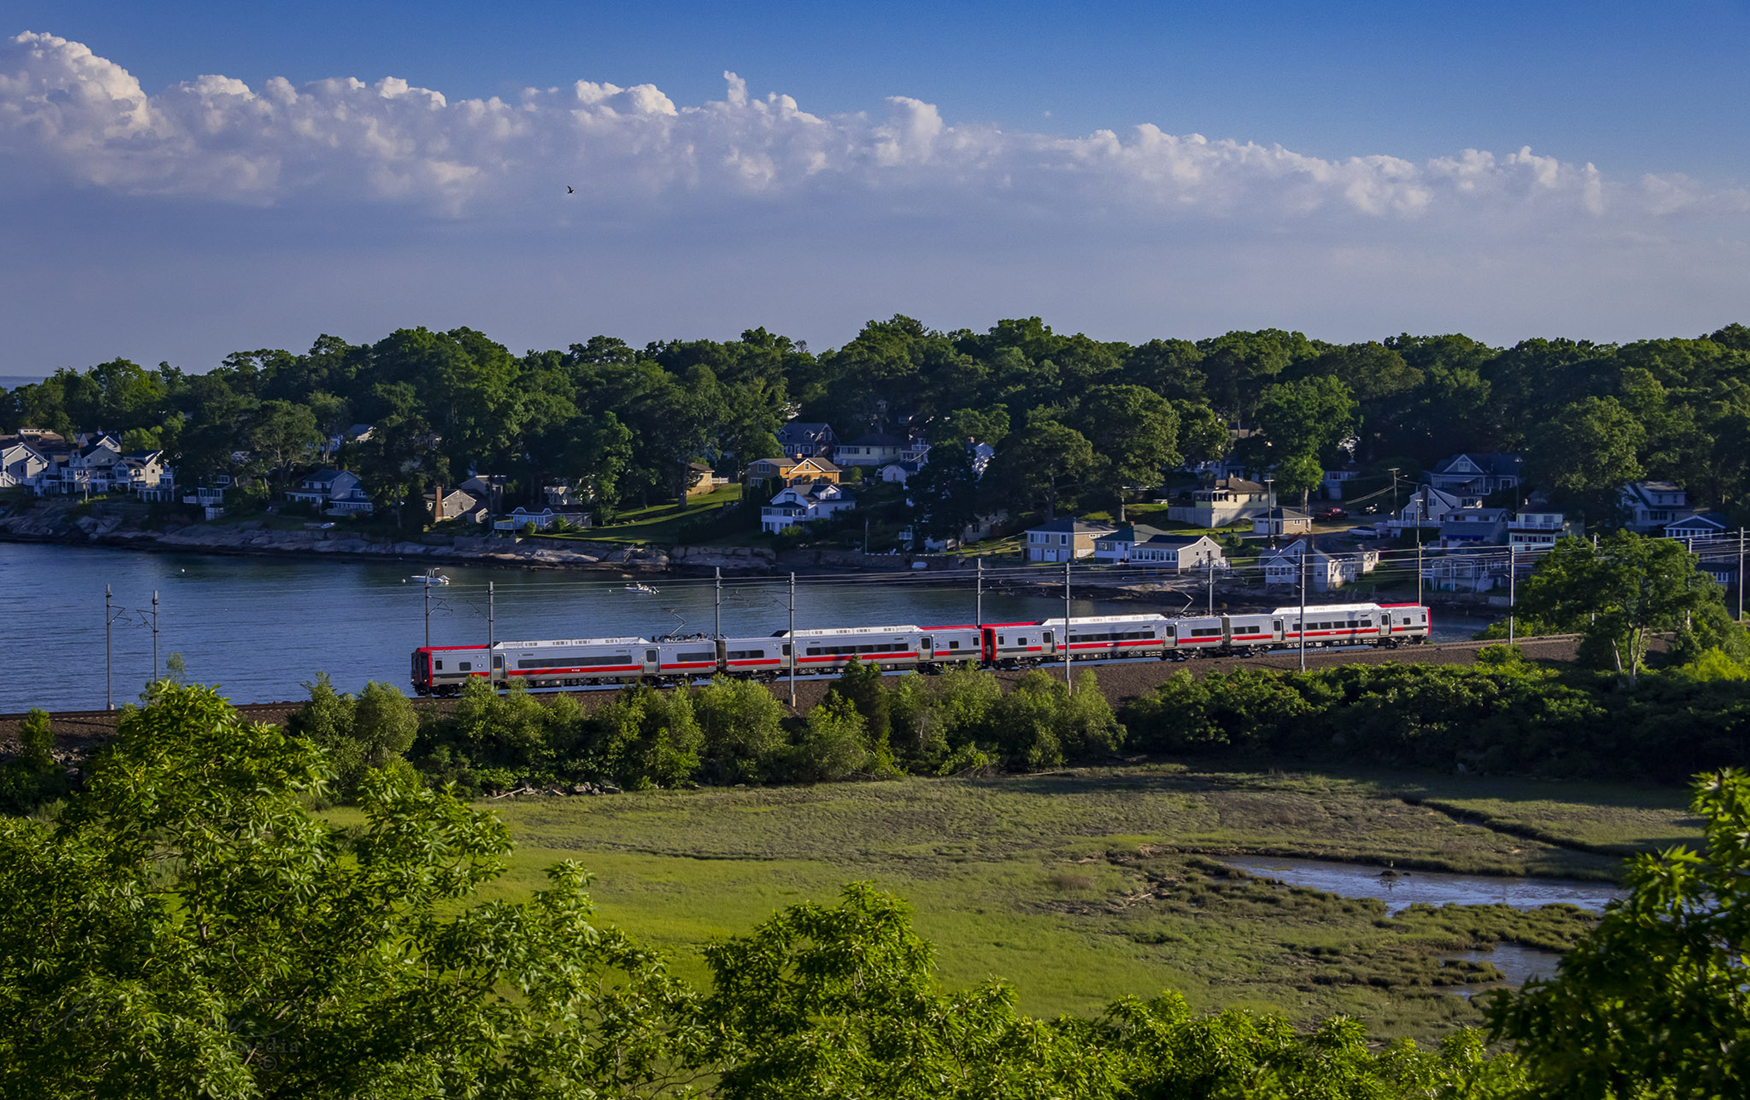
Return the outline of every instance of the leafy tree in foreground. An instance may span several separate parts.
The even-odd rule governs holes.
[[[548,887],[522,903],[467,904],[475,889],[500,874],[510,843],[503,825],[449,797],[381,772],[367,777],[360,792],[365,820],[346,834],[304,808],[328,784],[326,756],[311,743],[243,722],[212,689],[159,684],[148,707],[123,716],[109,756],[55,824],[0,818],[0,1096],[248,1097],[617,1096],[654,1094],[666,1046],[690,998],[619,932],[593,926],[583,872],[569,862],[551,869]]]
[[[1488,1009],[1496,1036],[1514,1041],[1535,1082],[1535,1096],[1593,1098],[1735,1097],[1750,1094],[1750,990],[1744,982],[1745,956],[1750,950],[1750,776],[1730,770],[1703,779],[1697,786],[1692,808],[1707,819],[1705,853],[1680,848],[1634,858],[1628,871],[1629,899],[1611,907],[1596,930],[1563,958],[1555,980],[1529,983],[1519,997],[1497,999]]]

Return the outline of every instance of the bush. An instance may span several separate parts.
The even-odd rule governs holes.
[[[867,743],[865,721],[851,700],[842,696],[830,696],[808,712],[803,733],[794,751],[793,774],[798,781],[809,783],[837,781],[867,769],[874,759]]]
[[[720,676],[694,693],[691,705],[703,739],[700,751],[704,775],[720,785],[771,779],[787,746],[783,726],[783,708],[765,687],[757,683]]]
[[[319,673],[315,682],[304,685],[312,698],[286,721],[288,732],[306,739],[326,750],[335,771],[337,786],[343,793],[352,794],[371,770],[391,768],[400,773],[404,753],[414,744],[420,722],[411,702],[394,685],[370,681],[359,697],[336,693],[327,674]]]

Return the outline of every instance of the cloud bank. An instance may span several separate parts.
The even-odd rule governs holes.
[[[564,88],[528,89],[515,99],[457,99],[398,80],[327,79],[298,86],[277,77],[254,89],[233,78],[209,74],[150,95],[125,68],[78,43],[48,34],[22,33],[0,45],[0,157],[9,189],[92,188],[129,195],[193,198],[262,206],[309,201],[397,206],[433,218],[463,218],[551,209],[553,195],[572,185],[579,207],[713,208],[729,203],[837,200],[877,211],[983,207],[1006,215],[1168,224],[1209,218],[1282,224],[1363,221],[1501,224],[1604,223],[1642,225],[1680,217],[1740,215],[1750,209],[1750,192],[1706,188],[1676,173],[1612,182],[1590,164],[1573,165],[1523,149],[1503,155],[1470,149],[1417,164],[1385,154],[1325,160],[1273,145],[1168,133],[1153,124],[1072,137],[949,124],[935,105],[895,95],[878,114],[814,115],[783,94],[754,95],[730,72],[724,99],[682,108],[651,84],[625,88],[583,80]]]

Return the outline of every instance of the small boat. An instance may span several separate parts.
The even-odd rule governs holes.
[[[438,573],[435,568],[424,574],[408,577],[407,581],[429,585],[447,585],[451,583],[448,577]]]
[[[660,593],[658,589],[640,582],[633,582],[625,585],[622,591],[653,595]]]

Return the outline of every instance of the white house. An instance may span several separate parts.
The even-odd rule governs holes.
[[[349,471],[330,469],[323,469],[307,475],[301,479],[297,488],[288,490],[286,495],[289,500],[313,504],[321,515],[369,515],[375,510],[358,477]]]
[[[1064,562],[1094,556],[1096,539],[1115,531],[1113,525],[1065,516],[1028,530],[1026,553],[1028,562]]]
[[[1570,533],[1563,513],[1550,511],[1523,511],[1510,520],[1507,525],[1509,546],[1522,551],[1528,550],[1539,551],[1552,548],[1555,542]]]
[[[1158,534],[1134,545],[1129,554],[1129,563],[1133,565],[1172,570],[1176,572],[1214,570],[1226,570],[1229,565],[1218,544],[1207,536],[1182,536]]]
[[[1499,548],[1470,547],[1448,550],[1431,556],[1426,560],[1422,572],[1425,583],[1436,591],[1482,593],[1509,587],[1509,569],[1511,558]]]
[[[915,451],[907,438],[887,433],[872,433],[835,447],[833,460],[839,466],[880,466],[892,462],[915,460],[915,453],[908,456],[907,451]]]
[[[844,487],[829,481],[819,481],[809,485],[790,485],[779,491],[761,510],[761,526],[763,531],[776,534],[789,526],[798,526],[816,521],[856,507],[855,497]]]
[[[1466,501],[1458,496],[1435,489],[1427,485],[1421,485],[1387,525],[1400,534],[1422,528],[1441,526],[1448,517],[1466,509]]]
[[[1290,534],[1310,534],[1312,529],[1312,521],[1309,514],[1290,508],[1279,506],[1253,518],[1253,533],[1259,535],[1274,536]]]
[[[51,467],[49,460],[33,446],[21,440],[0,445],[0,489],[21,486],[39,489],[41,475]]]
[[[1306,565],[1305,580],[1310,582],[1311,591],[1324,592],[1336,590],[1375,570],[1380,559],[1376,550],[1332,555],[1314,548]],[[1303,581],[1301,556],[1307,550],[1303,539],[1279,550],[1267,550],[1260,557],[1267,586],[1299,586]]]
[[[537,531],[546,531],[561,519],[573,526],[580,527],[589,526],[589,516],[583,513],[571,512],[557,512],[550,508],[544,508],[537,512],[518,505],[507,517],[493,521],[493,529],[499,531],[519,531],[532,522]]]
[[[1668,524],[1664,528],[1665,537],[1681,541],[1691,547],[1699,543],[1705,543],[1728,537],[1726,517],[1718,513],[1697,513]]]
[[[1343,500],[1345,492],[1360,474],[1360,468],[1352,463],[1341,467],[1323,471],[1321,479],[1321,488],[1325,498],[1333,500]]]
[[[1649,533],[1692,514],[1685,490],[1668,481],[1649,481],[1627,485],[1620,490],[1619,499],[1626,516],[1626,528],[1641,533]]]
[[[1129,560],[1131,549],[1135,544],[1166,533],[1158,529],[1142,524],[1134,524],[1119,527],[1095,538],[1093,558],[1097,561],[1114,564],[1124,563]]]
[[[1447,547],[1501,544],[1507,539],[1509,516],[1507,510],[1499,508],[1472,508],[1449,513],[1440,526],[1440,545]]]
[[[112,480],[145,501],[170,501],[175,499],[174,470],[164,463],[162,451],[148,451],[124,455],[119,463],[112,468]]]
[[[1213,529],[1263,514],[1270,509],[1269,492],[1264,485],[1238,477],[1217,479],[1210,485],[1193,491],[1191,506],[1176,506],[1168,509],[1168,518],[1196,526]]]

